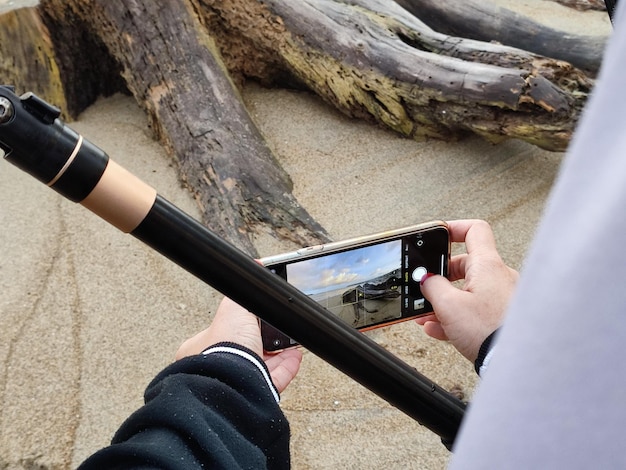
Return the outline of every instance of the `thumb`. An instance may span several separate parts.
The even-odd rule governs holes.
[[[420,289],[425,298],[431,303],[436,314],[440,321],[444,321],[446,314],[451,312],[450,306],[456,303],[459,291],[445,276],[429,273],[420,280]]]
[[[481,343],[490,333],[484,334],[484,329],[479,314],[473,306],[475,304],[471,298],[473,294],[457,288],[445,277],[438,275],[433,275],[421,280],[421,291],[425,298],[429,300],[432,305],[437,321],[424,324],[424,331],[429,335],[438,339],[445,338],[453,344],[458,351],[471,361],[475,360]]]
[[[277,354],[267,356],[265,361],[269,370],[272,381],[280,393],[282,393],[296,375],[300,367],[302,360],[302,351],[298,348],[294,348],[284,350]]]
[[[445,341],[449,340],[445,327],[447,320],[446,315],[448,311],[447,300],[456,290],[446,278],[442,276],[429,273],[420,280],[420,287],[422,295],[431,303],[434,313],[417,319],[417,323],[423,326],[424,332],[429,336],[436,339]]]

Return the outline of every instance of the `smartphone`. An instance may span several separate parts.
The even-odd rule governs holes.
[[[447,275],[450,256],[450,242],[447,224],[441,220],[343,241],[307,247],[293,252],[262,258],[261,263],[271,271],[313,299],[351,326],[363,331],[415,318],[432,312],[432,307],[420,292],[420,281],[426,273]],[[262,338],[265,351],[275,351],[297,345],[295,341],[261,319]]]

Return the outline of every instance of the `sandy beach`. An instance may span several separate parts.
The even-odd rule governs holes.
[[[221,295],[131,236],[121,233],[78,205],[69,202],[8,163],[2,162],[0,177],[0,358],[0,469],[73,469],[87,456],[107,444],[123,420],[141,405],[144,387],[172,358],[181,341],[207,326]],[[564,155],[548,152],[516,140],[492,145],[476,137],[457,142],[415,142],[366,123],[346,118],[311,94],[287,90],[268,90],[251,83],[242,91],[248,109],[284,168],[292,176],[296,199],[338,240],[437,219],[484,218],[493,225],[501,255],[513,267],[520,268]],[[283,395],[281,404],[292,426],[292,461],[294,469],[444,469],[450,455],[436,435],[313,355],[305,352],[302,371]],[[71,126],[186,212],[199,219],[199,212],[189,193],[181,186],[174,162],[153,139],[146,118],[132,98],[118,95],[97,101]],[[449,345],[428,338],[413,321],[365,333],[442,387],[460,392],[469,401],[478,383],[472,366]],[[579,13],[557,6],[562,20],[583,26],[589,17],[599,30],[611,28],[597,13]],[[255,240],[260,255],[266,256],[297,248],[266,233]]]

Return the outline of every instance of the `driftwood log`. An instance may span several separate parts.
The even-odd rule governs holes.
[[[76,116],[99,96],[121,91],[131,93],[146,112],[158,139],[167,147],[180,166],[180,172],[202,208],[206,225],[250,253],[256,254],[249,233],[265,229],[303,245],[328,240],[328,235],[292,197],[289,176],[282,170],[243,106],[236,85],[249,78],[264,83],[306,87],[349,116],[375,121],[411,138],[455,139],[473,132],[493,142],[516,137],[550,150],[565,149],[594,80],[568,62],[508,46],[438,33],[392,0],[180,0],[112,2],[108,0],[42,0],[38,6],[0,14],[0,80],[22,91],[31,90],[65,110],[67,119]]]
[[[83,67],[100,77],[81,77],[89,83],[113,82],[120,73],[124,84],[146,111],[157,138],[165,144],[178,161],[182,178],[191,190],[204,215],[204,223],[223,237],[253,255],[257,254],[250,237],[255,228],[270,226],[273,233],[303,245],[327,241],[329,237],[292,196],[292,181],[275,159],[247,112],[221,61],[212,39],[201,26],[189,3],[182,1],[131,1],[127,2],[50,0],[41,2],[40,10],[53,42],[62,77],[76,77],[72,85],[67,87],[67,95],[81,94],[79,75]],[[74,97],[70,109],[76,111],[84,106]],[[91,47],[85,49],[82,43],[87,37],[92,41]],[[80,51],[80,60],[76,61],[76,50]],[[89,91],[92,99],[99,93]]]
[[[600,65],[607,37],[586,35],[583,30],[579,35],[568,34],[542,25],[533,19],[524,16],[506,8],[487,2],[478,0],[466,0],[455,2],[434,2],[430,0],[395,0],[402,6],[440,33],[483,41],[494,41],[544,56],[566,61],[592,75],[596,74]],[[581,8],[581,1],[574,5]],[[595,7],[585,2],[590,8]]]
[[[550,150],[563,150],[567,145],[592,82],[588,76],[568,63],[543,57],[521,50],[497,44],[469,40],[437,33],[394,2],[379,0],[302,0],[298,2],[283,0],[194,0],[209,30],[216,35],[232,71],[242,64],[241,73],[266,81],[266,68],[257,68],[245,63],[262,52],[264,60],[272,63],[271,71],[280,76],[286,70],[327,101],[350,116],[368,119],[372,118],[407,137],[422,138],[455,139],[469,132],[478,134],[493,142],[509,138],[519,138]]]

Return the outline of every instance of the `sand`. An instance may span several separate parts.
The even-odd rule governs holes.
[[[0,338],[0,468],[73,468],[94,451],[107,444],[120,423],[142,403],[142,393],[149,380],[172,359],[178,344],[208,323],[221,295],[128,235],[124,235],[83,208],[64,199],[6,162],[0,170]],[[279,160],[293,178],[295,196],[336,240],[431,220],[476,217],[492,222],[503,259],[513,267],[520,268],[564,154],[547,152],[514,140],[495,146],[473,137],[456,143],[410,141],[366,123],[346,118],[309,93],[263,89],[250,83],[244,90],[244,100]],[[292,425],[293,469],[362,468],[444,469],[449,455],[437,436],[311,354],[306,352],[301,373],[282,396],[282,406]],[[131,98],[119,95],[96,102],[71,126],[195,218],[200,215],[189,193],[181,187],[174,164],[150,134],[146,118]],[[469,401],[477,383],[472,367],[450,345],[427,338],[412,321],[367,334],[444,388],[461,390]],[[295,248],[290,244],[262,234],[255,242],[262,256]]]

